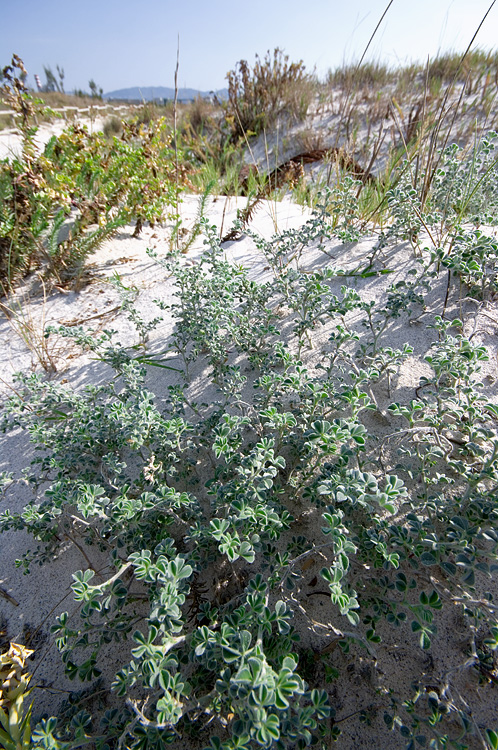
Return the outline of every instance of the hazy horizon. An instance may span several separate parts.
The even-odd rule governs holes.
[[[88,0],[83,4],[69,4],[60,0],[47,0],[42,4],[33,0],[18,0],[3,7],[0,34],[0,66],[8,65],[14,52],[23,59],[33,86],[35,73],[45,82],[43,67],[49,65],[55,74],[57,64],[65,71],[64,87],[68,93],[76,89],[87,90],[91,78],[106,92],[136,86],[174,86],[178,36],[180,40],[179,86],[207,91],[226,88],[225,75],[243,58],[253,65],[256,52],[260,57],[277,47],[283,49],[291,61],[303,60],[308,70],[323,78],[327,71],[358,60],[388,4],[385,0],[315,0],[307,4],[296,0],[269,2],[254,0],[250,7],[225,0],[215,0],[209,5],[199,0],[188,0],[180,5],[169,0],[146,0],[139,6],[131,0]],[[493,6],[473,46],[485,50],[495,50],[498,34],[498,5],[487,0],[394,0],[371,45],[366,60],[381,62],[393,67],[436,57],[439,53],[464,51],[489,7]]]

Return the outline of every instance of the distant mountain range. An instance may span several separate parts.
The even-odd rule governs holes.
[[[176,97],[174,88],[158,86],[137,87],[124,88],[103,94],[103,99],[118,99],[130,101],[143,101],[172,100]],[[213,94],[220,99],[227,99],[227,89],[223,89],[212,92],[204,92],[199,90],[188,88],[178,88],[178,101],[190,101],[199,96],[206,98],[212,98]]]

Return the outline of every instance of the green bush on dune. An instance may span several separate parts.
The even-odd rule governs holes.
[[[42,268],[45,277],[52,277],[61,282],[69,280],[80,272],[85,259],[106,239],[113,235],[124,224],[135,222],[135,234],[139,233],[144,222],[160,221],[167,216],[175,218],[178,193],[183,183],[183,175],[174,166],[171,130],[164,119],[154,120],[146,127],[133,122],[126,123],[121,136],[108,140],[102,133],[89,133],[86,128],[75,125],[67,128],[59,137],[53,136],[41,153],[34,142],[38,128],[33,123],[37,106],[18,74],[24,69],[16,57],[11,65],[4,69],[3,95],[18,114],[23,141],[22,155],[0,161],[0,284],[4,291],[10,290],[13,284],[32,270]],[[69,219],[70,227],[67,239],[60,240],[60,228]]]

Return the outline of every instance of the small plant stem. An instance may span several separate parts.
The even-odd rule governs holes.
[[[259,170],[257,162],[255,158],[248,139],[245,130],[242,125],[239,114],[237,110],[235,110],[235,114],[237,118],[239,126],[243,134],[245,142],[250,154],[253,161],[253,164],[256,169],[257,174],[259,175]]]
[[[0,596],[4,598],[16,607],[19,606],[19,602],[13,597],[2,587],[0,587]]]
[[[304,559],[319,552],[323,549],[333,546],[334,542],[328,542],[320,545],[316,546],[311,549],[304,552],[295,558],[288,562],[286,567],[286,571],[283,576],[279,583],[279,587],[282,588],[283,584],[285,581],[292,567],[299,562]]]
[[[94,565],[80,544],[75,540],[73,536],[66,531],[65,534],[66,538],[70,540],[77,548],[80,552],[86,561],[90,569],[94,571],[100,578],[102,578],[101,574],[97,571]]]
[[[333,725],[335,725],[343,722],[357,715],[363,711],[365,709],[360,709],[358,710],[353,712],[343,717],[338,719],[334,718],[333,721]],[[371,706],[369,706],[369,709],[374,708]],[[376,708],[378,707],[373,707]]]
[[[447,280],[445,296],[444,300],[442,313],[441,315],[442,319],[445,319],[445,317],[448,301],[450,289],[451,273],[451,269],[448,269]]]
[[[362,64],[368,50],[373,40],[385,17],[394,1],[395,0],[390,0],[390,1],[384,10],[373,32],[370,37],[368,42],[356,67],[356,69],[353,77],[357,77],[356,76]]]
[[[118,579],[122,577],[125,572],[132,566],[132,562],[127,562],[109,579],[105,580],[103,583],[96,586],[91,585],[91,588],[98,590],[103,589],[113,583]]]
[[[179,62],[180,40],[179,34],[178,33],[177,42],[177,55],[174,79],[174,88],[175,86],[173,113],[174,125],[174,142],[175,164],[175,204],[177,228],[175,235],[176,250],[178,251],[179,247],[179,236],[178,232],[179,212],[179,170],[178,147],[177,109],[178,95],[178,80]]]

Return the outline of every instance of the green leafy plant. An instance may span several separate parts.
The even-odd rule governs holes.
[[[0,655],[0,741],[4,750],[27,750],[32,747],[31,742],[31,719],[32,705],[25,709],[24,702],[31,692],[29,688],[30,676],[26,671],[26,661],[33,652],[21,645],[12,642],[8,651]]]
[[[34,489],[34,497],[21,511],[2,506],[0,531],[27,531],[37,544],[17,562],[27,575],[37,563],[46,565],[69,544],[81,555],[83,569],[73,572],[74,611],[59,612],[52,629],[66,677],[86,687],[105,684],[112,692],[113,707],[68,711],[41,721],[30,734],[33,747],[69,750],[89,743],[102,750],[114,744],[131,748],[196,747],[214,750],[327,747],[356,714],[365,727],[383,717],[386,729],[398,731],[406,747],[459,748],[496,747],[496,732],[472,712],[475,695],[493,695],[498,637],[497,611],[489,582],[497,573],[498,410],[479,382],[489,351],[468,332],[461,293],[451,310],[461,318],[447,319],[449,292],[462,287],[474,306],[490,299],[495,291],[496,240],[481,227],[495,216],[493,137],[463,154],[451,148],[437,153],[441,169],[426,179],[408,152],[381,194],[383,223],[373,248],[352,263],[343,248],[372,233],[354,200],[362,185],[345,175],[336,187],[323,190],[303,226],[264,238],[245,228],[267,265],[265,282],[254,279],[249,268],[229,261],[217,228],[202,216],[206,189],[191,239],[160,261],[175,282],[174,296],[156,302],[174,321],[174,331],[162,347],[174,364],[158,361],[146,348],[160,317],[144,320],[134,306],[138,290],[115,276],[122,312],[136,329],[139,343],[124,348],[111,331],[57,329],[111,368],[107,381],[79,388],[21,373],[3,412],[2,429],[25,429],[35,449],[35,460],[20,478]],[[75,127],[50,143],[38,166],[59,165],[62,187],[45,171],[46,220],[61,221],[65,210],[53,216],[54,202],[71,194],[79,212],[74,237],[83,240],[93,223],[107,228],[112,220],[156,221],[176,191],[173,178],[162,185],[160,157],[171,152],[163,121],[129,124],[112,144]],[[401,643],[418,655],[409,684],[399,688],[373,680]],[[459,651],[450,665],[437,672],[431,659],[445,636],[441,626],[448,615],[459,618]],[[339,691],[360,664],[372,699],[343,716]],[[267,74],[241,67],[232,82],[239,109],[257,103],[257,83],[273,70],[269,59]],[[401,323],[427,325],[431,344],[394,343]],[[417,386],[399,388],[398,374],[415,355],[425,364]],[[400,240],[412,247],[401,279],[391,252]],[[448,295],[427,305],[427,296],[448,272]],[[277,114],[286,92],[270,87],[267,114]],[[147,367],[163,366],[169,379],[151,388]],[[204,245],[193,261],[185,252],[199,231],[204,233]],[[4,476],[5,492],[14,492],[15,482]],[[118,666],[108,674],[109,652]],[[275,69],[291,76],[281,59]],[[464,698],[458,680],[467,680]],[[370,77],[385,75],[373,67]]]

